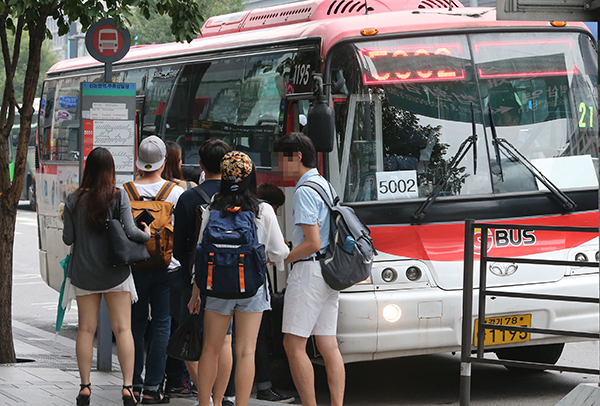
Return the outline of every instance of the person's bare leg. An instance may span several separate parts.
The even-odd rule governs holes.
[[[320,353],[323,357],[325,365],[332,406],[343,406],[345,384],[345,369],[343,359],[339,350],[336,336],[315,336],[316,343]]]
[[[101,294],[92,294],[88,295],[77,296],[78,316],[78,332],[76,342],[76,354],[81,383],[86,384],[90,383],[90,376],[93,357],[93,341],[98,321],[98,317],[101,300]],[[83,388],[80,393],[83,395],[90,395],[91,392],[89,388]]]
[[[191,381],[195,384],[193,385],[198,385],[198,361],[185,361],[185,364],[187,369],[190,376]]]
[[[289,362],[293,380],[300,397],[303,406],[317,406],[314,384],[314,371],[313,366],[306,352],[306,348],[307,338],[302,337],[287,333],[284,335],[284,346]]]
[[[216,379],[218,366],[219,356],[220,355],[228,328],[231,321],[232,315],[223,315],[206,309],[204,317],[203,338],[203,345],[201,357],[199,363],[198,374],[199,380],[197,384],[198,392],[198,401],[200,406],[210,406],[210,399]]]
[[[118,357],[123,377],[123,386],[128,386],[132,384],[135,357],[134,356],[134,342],[131,330],[131,292],[111,292],[104,295],[110,318],[112,329],[115,335]],[[122,389],[122,396],[131,396],[128,390]]]
[[[254,380],[255,370],[255,355],[256,343],[262,318],[262,312],[247,312],[235,311],[236,354],[235,384],[236,392],[236,406],[247,406],[249,401]]]
[[[232,335],[226,335],[219,357],[217,374],[213,390],[213,402],[214,406],[221,406],[223,398],[227,388],[231,372],[233,362],[232,349]]]

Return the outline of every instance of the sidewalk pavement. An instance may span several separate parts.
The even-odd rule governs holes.
[[[0,405],[9,405],[58,406],[75,405],[75,399],[78,393],[80,383],[75,352],[75,340],[59,336],[55,346],[53,334],[17,321],[13,320],[13,337],[17,358],[22,361],[15,364],[0,364]],[[112,372],[101,372],[96,370],[96,359],[94,358],[91,375],[92,389],[91,405],[110,406],[122,404],[121,395],[122,380],[116,355],[112,356]],[[198,401],[194,398],[172,398],[170,404],[176,406],[194,406]],[[274,406],[274,403],[250,399],[249,406]]]

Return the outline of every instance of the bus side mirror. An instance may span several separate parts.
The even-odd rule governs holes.
[[[331,152],[333,149],[333,145],[335,133],[335,114],[333,108],[327,105],[327,97],[323,95],[319,95],[309,109],[307,117],[306,134],[312,141],[317,152]]]

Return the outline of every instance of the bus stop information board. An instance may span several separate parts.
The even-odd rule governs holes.
[[[81,83],[81,127],[83,131],[83,139],[80,156],[84,158],[80,160],[80,176],[82,176],[87,157],[92,150],[97,147],[107,148],[114,157],[118,188],[124,183],[133,180],[135,171],[135,160],[136,138],[135,129],[136,85],[132,83]]]

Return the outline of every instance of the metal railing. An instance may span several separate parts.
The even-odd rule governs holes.
[[[488,230],[501,228],[508,230],[532,230],[570,232],[599,233],[597,227],[578,227],[477,223],[473,220],[467,219],[465,224],[464,268],[463,283],[463,311],[461,353],[460,406],[470,406],[471,372],[471,363],[497,364],[507,366],[548,370],[552,370],[599,375],[600,371],[596,369],[582,368],[541,363],[484,358],[485,342],[485,330],[511,331],[575,337],[593,339],[598,339],[600,334],[574,331],[570,331],[485,323],[486,298],[490,296],[574,302],[599,304],[599,298],[568,296],[490,290],[486,287],[488,262],[499,262],[503,263],[549,265],[554,266],[570,266],[598,268],[599,262],[533,259],[488,256]],[[471,356],[473,299],[474,245],[475,229],[481,229],[479,288],[476,348],[477,352],[475,357]]]

